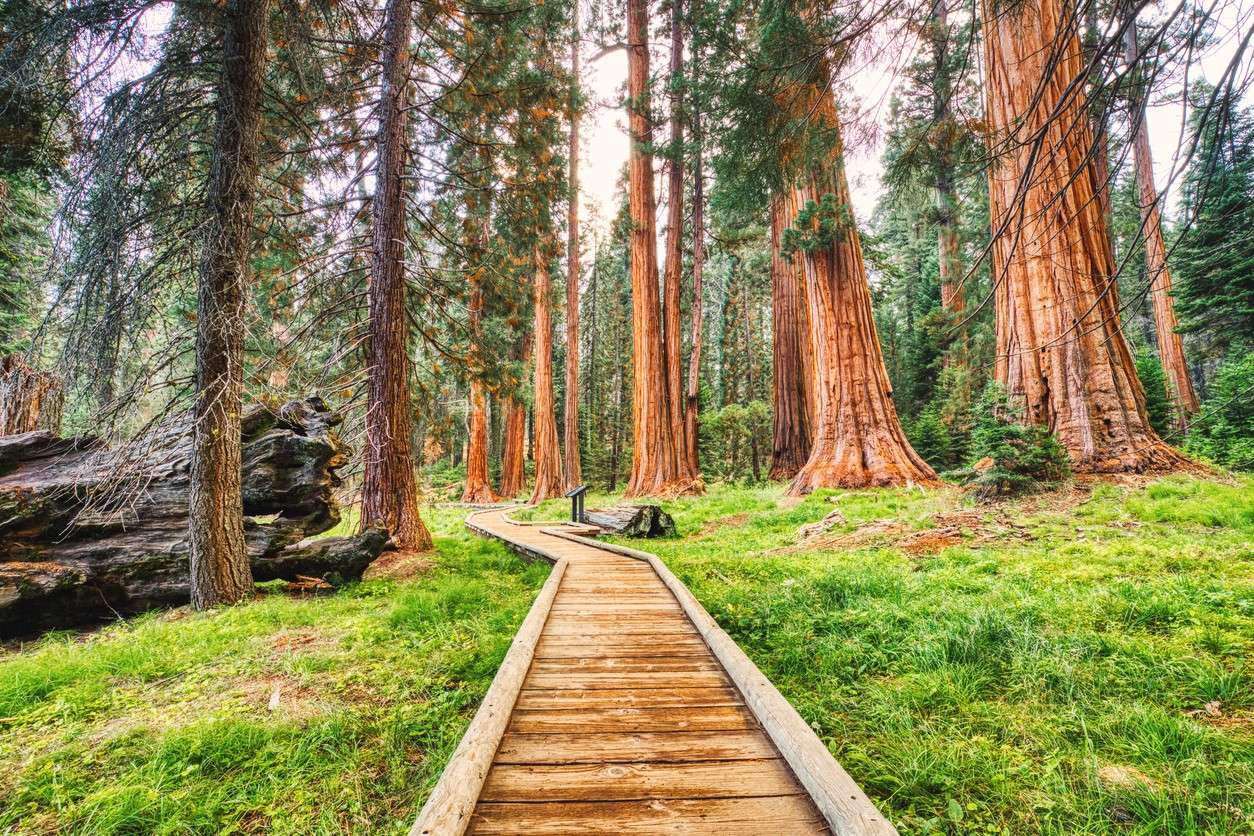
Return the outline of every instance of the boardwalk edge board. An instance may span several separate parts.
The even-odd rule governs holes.
[[[546,534],[648,562],[677,599],[682,608],[741,693],[748,706],[836,834],[884,836],[898,832],[836,760],[814,731],[736,643],[715,621],[687,588],[656,555],[616,544],[596,541],[555,528],[547,528]]]
[[[410,829],[410,836],[461,836],[468,826],[489,770],[512,715],[525,678],[533,660],[536,646],[567,566],[568,562],[537,548],[527,551],[554,563],[554,567],[518,631],[480,706],[427,801]],[[480,510],[467,517],[466,527],[484,536],[493,536],[471,521]]]

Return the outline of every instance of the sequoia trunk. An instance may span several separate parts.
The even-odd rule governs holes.
[[[386,527],[398,549],[413,551],[429,550],[433,542],[419,515],[411,435],[408,334],[405,300],[404,254],[405,250],[404,178],[410,58],[411,0],[389,0],[386,11],[384,52],[374,197],[371,271],[368,289],[369,325],[366,442],[362,496],[361,525]]]
[[[565,396],[563,437],[565,458],[565,482],[568,489],[576,486],[582,481],[579,430],[579,382],[580,350],[579,346],[580,262],[579,191],[579,125],[580,117],[578,97],[580,87],[579,60],[579,11],[577,1],[572,8],[571,72],[572,76],[569,110],[570,125],[569,148],[568,240],[567,247]]]
[[[699,391],[703,330],[703,269],[705,253],[704,242],[704,179],[700,111],[693,110],[693,134],[696,145],[693,178],[693,236],[692,291],[690,334],[690,351],[684,421],[685,449],[689,470],[695,477],[701,474],[699,454],[699,414],[700,404]]]
[[[1199,404],[1185,358],[1171,291],[1172,283],[1162,229],[1158,195],[1154,180],[1152,157],[1145,111],[1146,98],[1143,91],[1139,101],[1134,103],[1132,117],[1134,160],[1150,294],[1153,308],[1159,357],[1165,373],[1174,407],[1178,431],[1187,431],[1189,417],[1199,411]],[[1129,68],[1135,68],[1139,59],[1135,21],[1130,21],[1125,34],[1125,56]]]
[[[683,42],[681,24],[682,0],[671,0],[670,109],[670,157],[668,161],[668,214],[662,300],[663,312],[663,344],[665,363],[667,403],[671,436],[674,441],[677,472],[684,481],[694,481],[698,473],[690,468],[691,462],[687,452],[681,355],[681,290],[683,259],[684,193],[684,171],[682,109],[683,99],[679,83],[683,70]]]
[[[652,133],[649,101],[648,0],[627,0],[629,134],[631,139],[629,163],[629,210],[632,223],[630,237],[630,268],[632,289],[633,399],[634,448],[631,474],[625,492],[627,496],[671,494],[691,488],[681,479],[668,396],[664,345],[659,322],[659,297],[657,268],[655,204],[653,184],[653,157],[649,148]]]
[[[1148,423],[1143,392],[1120,323],[1113,285],[1115,266],[1107,225],[1095,193],[1101,184],[1090,154],[1092,134],[1083,82],[1084,67],[1073,8],[1060,6],[1070,0],[1044,0],[1004,8],[985,0],[986,109],[994,148],[1004,152],[989,173],[990,215],[995,236],[992,253],[997,351],[995,376],[1025,408],[1026,419],[1050,427],[1068,452],[1076,470],[1092,472],[1144,471],[1178,466],[1185,461],[1158,438]]]
[[[534,296],[535,320],[534,423],[534,443],[535,482],[530,502],[535,503],[562,495],[562,469],[556,425],[552,359],[551,282],[546,258],[538,246],[535,253]]]
[[[789,211],[801,235],[813,238],[812,245],[802,249],[816,381],[817,416],[810,458],[790,483],[790,495],[801,495],[820,487],[889,486],[935,482],[936,474],[912,448],[903,431],[895,409],[875,327],[859,235],[852,220],[837,113],[829,81],[829,71],[824,62],[814,80],[808,82],[800,103],[818,128],[831,135],[831,149],[826,159],[813,163],[792,188]],[[825,212],[835,213],[830,237],[819,229]],[[809,219],[797,218],[804,209]]]
[[[810,354],[809,321],[804,298],[804,272],[798,269],[796,257],[784,256],[781,251],[783,230],[790,225],[785,198],[777,197],[771,203],[771,266],[773,354],[773,449],[770,479],[785,480],[793,478],[810,457],[812,436],[812,381],[814,368]]]
[[[268,0],[230,0],[223,9],[223,65],[217,104],[217,122],[208,187],[208,219],[197,283],[196,386],[189,492],[190,584],[192,605],[196,610],[240,601],[252,591],[252,578],[244,537],[240,465],[245,291],[256,190],[263,73],[265,69]]]

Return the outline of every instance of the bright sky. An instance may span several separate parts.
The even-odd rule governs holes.
[[[584,79],[597,106],[585,118],[582,129],[584,140],[581,162],[582,206],[590,224],[596,216],[604,230],[614,214],[617,182],[628,155],[629,143],[621,101],[627,73],[626,52],[619,50],[585,66]],[[880,158],[891,96],[898,82],[898,68],[910,63],[913,44],[893,44],[893,48],[876,49],[877,57],[852,62],[841,81],[844,91],[856,101],[861,129],[849,141],[846,160],[855,212],[862,221],[870,219],[880,188]],[[1161,190],[1171,181],[1168,211],[1174,214],[1180,181],[1184,110],[1179,101],[1153,103],[1148,115],[1157,186]],[[1219,0],[1215,13],[1217,26],[1213,45],[1196,61],[1189,82],[1200,76],[1215,83],[1234,55],[1242,35],[1254,26],[1254,0]],[[666,44],[654,43],[653,72],[664,66]],[[1248,53],[1243,66],[1247,75],[1254,71]],[[1151,14],[1142,13],[1143,26],[1155,20]],[[665,198],[665,189],[658,188],[659,201]]]

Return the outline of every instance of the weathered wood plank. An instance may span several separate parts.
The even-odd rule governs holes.
[[[763,759],[778,757],[778,753],[758,729],[683,732],[598,733],[553,733],[529,734],[507,733],[498,749],[495,763],[540,764],[627,762],[670,762]]]
[[[571,733],[610,732],[615,733],[683,731],[723,731],[753,729],[758,727],[751,713],[741,705],[687,708],[623,708],[578,710],[515,710],[508,731],[521,734],[564,732]]]
[[[735,688],[725,687],[659,689],[655,690],[607,689],[536,690],[525,688],[520,692],[515,709],[589,709],[635,707],[691,707],[744,704]]]
[[[480,798],[484,802],[626,800],[672,798],[715,798],[784,795],[798,792],[797,783],[781,759],[679,763],[630,763],[551,765],[518,765],[502,764],[494,766],[484,784]]]
[[[624,802],[568,802],[521,804],[513,803],[484,803],[477,808],[470,832],[483,835],[530,834],[534,836],[554,836],[558,834],[717,834],[721,836],[803,836],[827,832],[816,810],[800,795],[752,798],[685,800],[653,800]]]
[[[639,657],[631,656],[612,656],[553,659],[534,659],[531,669],[531,675],[546,673],[564,673],[581,674],[585,673],[646,672],[676,672],[721,671],[721,666],[708,655],[702,656],[676,657],[672,656]]]

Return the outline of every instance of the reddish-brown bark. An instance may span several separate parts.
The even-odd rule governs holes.
[[[530,502],[535,503],[563,495],[563,478],[556,423],[552,353],[551,282],[547,260],[538,246],[535,252],[534,297],[535,346],[533,440],[534,448],[535,480]]]
[[[674,441],[678,478],[684,481],[694,481],[697,475],[686,449],[685,398],[681,356],[681,290],[683,263],[684,188],[683,129],[683,98],[677,82],[683,71],[683,41],[681,24],[682,0],[671,0],[671,48],[669,69],[671,81],[670,108],[670,145],[672,156],[667,162],[668,212],[662,297],[663,315],[663,345],[665,360],[667,403],[671,436]]]
[[[810,349],[809,322],[804,293],[805,272],[798,269],[797,259],[781,254],[782,231],[792,224],[787,214],[787,200],[777,196],[771,203],[771,268],[773,352],[773,446],[770,479],[791,480],[807,461],[811,451],[813,409],[812,405],[814,369]]]
[[[1142,471],[1175,468],[1187,461],[1160,440],[1150,426],[1132,357],[1121,329],[1113,284],[1115,265],[1107,225],[1095,193],[1101,182],[1089,155],[1093,137],[1083,81],[1084,66],[1073,7],[1068,0],[1039,0],[1007,8],[986,0],[984,26],[987,110],[993,147],[1004,152],[989,173],[990,211],[995,238],[992,252],[997,336],[996,377],[1024,407],[1027,420],[1050,427],[1068,452],[1076,470],[1091,472]]]
[[[792,186],[788,210],[794,219],[807,204],[819,204],[825,195],[832,195],[837,212],[849,219],[830,241],[822,241],[801,254],[806,276],[806,291],[816,382],[817,415],[810,457],[792,481],[788,493],[799,496],[819,487],[888,486],[935,482],[936,474],[912,448],[905,436],[891,397],[891,389],[876,332],[859,236],[851,217],[850,203],[839,138],[839,123],[826,65],[805,85],[798,113],[808,113],[814,127],[832,134],[831,150],[826,159],[809,162],[808,169]],[[816,233],[814,224],[805,232]]]
[[[511,499],[521,493],[525,486],[525,466],[527,406],[511,392],[505,396],[500,484],[500,496]],[[530,358],[532,344],[530,335],[524,335],[515,345],[511,358],[525,365]]]
[[[1199,404],[1186,361],[1171,291],[1172,282],[1161,224],[1158,193],[1155,184],[1144,98],[1136,105],[1133,116],[1133,139],[1134,161],[1145,247],[1146,268],[1149,279],[1149,293],[1153,308],[1159,357],[1167,379],[1169,391],[1174,407],[1177,430],[1183,432],[1187,429],[1190,416],[1198,412]],[[1129,67],[1135,67],[1139,59],[1135,21],[1128,26],[1125,37],[1125,57]]]
[[[649,113],[648,0],[627,0],[628,92],[629,131],[631,138],[629,165],[629,210],[632,221],[630,240],[630,267],[632,288],[634,449],[631,474],[625,492],[626,496],[669,495],[691,490],[694,485],[682,479],[668,401],[665,354],[659,319],[659,299],[652,153],[649,149],[652,133]]]
[[[704,186],[703,153],[699,111],[694,111],[692,119],[693,133],[696,145],[693,178],[693,215],[692,304],[690,318],[690,350],[684,418],[685,450],[689,471],[696,476],[700,477],[699,442],[699,412],[700,406],[699,391],[703,328],[703,269],[705,253],[704,230]]]
[[[579,179],[579,138],[580,116],[577,99],[580,75],[579,64],[579,33],[578,2],[572,8],[574,34],[571,43],[571,60],[572,88],[569,107],[570,130],[569,141],[569,173],[566,314],[566,353],[564,423],[563,434],[565,483],[568,489],[577,486],[582,481],[579,432],[579,379],[580,357],[579,336],[580,270]]]
[[[937,208],[939,278],[942,308],[953,314],[961,314],[965,309],[965,295],[961,284],[964,274],[961,258],[957,193],[954,180],[955,161],[953,147],[958,140],[959,130],[954,120],[952,101],[954,93],[951,72],[947,66],[947,53],[951,35],[948,22],[947,0],[936,0],[933,6],[931,25],[933,72],[932,97],[932,130],[938,146],[933,185]]]
[[[372,525],[386,528],[399,549],[419,551],[431,548],[432,539],[419,515],[411,433],[408,332],[405,300],[404,243],[406,238],[404,200],[404,163],[408,102],[407,89],[410,65],[411,0],[388,0],[385,25],[385,47],[377,153],[375,193],[373,203],[372,262],[368,291],[369,325],[366,437],[361,522],[363,529]]]

